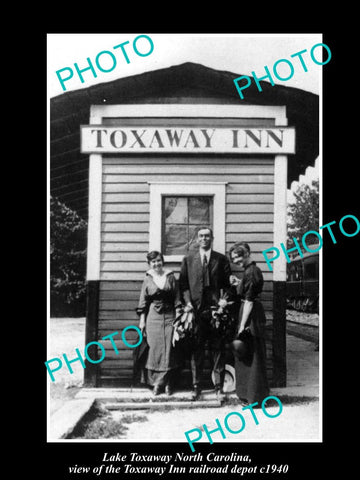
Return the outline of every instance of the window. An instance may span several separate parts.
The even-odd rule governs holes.
[[[208,226],[212,228],[214,233],[213,249],[225,253],[225,204],[226,182],[205,182],[200,184],[196,182],[150,182],[150,214],[149,237],[149,250],[161,250],[167,262],[180,262],[184,255],[196,246],[197,226]]]
[[[204,227],[208,227],[213,228],[213,196],[162,196],[162,253],[165,255],[184,255],[197,246],[196,239],[199,228]]]

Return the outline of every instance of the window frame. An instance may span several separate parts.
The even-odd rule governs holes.
[[[187,235],[189,234],[189,230],[190,226],[201,226],[198,224],[192,223],[190,222],[189,207],[189,200],[197,197],[211,199],[209,203],[209,220],[206,224],[202,224],[205,229],[209,225],[213,230],[214,226],[213,203],[214,199],[214,195],[210,194],[204,195],[179,195],[175,196],[163,194],[162,197],[162,213],[161,219],[162,223],[161,238],[161,246],[163,255],[168,256],[165,252],[165,244],[166,220],[163,215],[164,211],[164,200],[167,198],[182,198],[187,200],[187,214],[188,214],[186,223],[177,223],[172,225],[180,225],[185,226],[187,231]],[[187,236],[186,240],[189,241],[189,237]],[[188,254],[189,252],[184,253]]]
[[[213,196],[213,226],[214,236],[213,249],[221,253],[225,253],[225,210],[226,188],[227,182],[205,182],[201,183],[195,182],[148,182],[150,189],[150,210],[149,233],[149,250],[161,250],[162,240],[162,200],[163,196]],[[164,255],[165,262],[182,262],[184,255]]]

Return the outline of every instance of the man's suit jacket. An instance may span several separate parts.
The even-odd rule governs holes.
[[[180,291],[186,304],[190,302],[198,310],[202,301],[204,288],[203,285],[203,271],[200,252],[196,251],[191,253],[183,258],[180,274],[179,283]],[[208,265],[210,285],[209,287],[215,304],[219,299],[221,290],[226,291],[230,288],[229,278],[231,274],[230,264],[225,255],[212,250]]]

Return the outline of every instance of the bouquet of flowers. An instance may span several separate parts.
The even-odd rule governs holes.
[[[216,330],[222,335],[226,335],[230,333],[233,327],[235,322],[233,317],[228,307],[235,302],[229,300],[228,294],[222,294],[218,302],[217,306],[210,307],[212,308],[211,317],[211,327]]]
[[[187,311],[181,310],[174,323],[174,327],[172,341],[173,347],[176,342],[192,334],[194,330],[194,311]]]

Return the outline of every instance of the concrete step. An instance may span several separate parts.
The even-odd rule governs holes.
[[[109,410],[138,410],[145,409],[154,410],[178,408],[201,408],[220,407],[221,403],[217,398],[214,390],[203,390],[199,401],[192,401],[191,397],[193,393],[189,390],[183,391],[175,391],[170,397],[163,393],[154,397],[150,389],[138,388],[85,388],[78,392],[75,398],[79,400],[95,400],[105,407]],[[227,399],[236,394],[226,394]]]
[[[75,398],[80,399],[95,399],[102,402],[106,401],[121,402],[147,402],[151,401],[153,403],[186,402],[191,401],[192,392],[189,390],[175,391],[170,397],[163,393],[155,397],[152,395],[152,391],[150,389],[142,388],[84,388],[76,394]],[[203,390],[201,394],[201,401],[217,401],[215,391],[213,390]],[[229,397],[236,396],[235,392],[225,394]]]
[[[94,402],[94,400],[90,398],[86,398],[84,399],[76,399],[66,402],[64,406],[57,411],[51,416],[51,420],[49,424],[49,438],[56,439],[66,438],[70,434],[71,434],[75,427],[77,425],[90,409]]]
[[[182,408],[206,408],[221,407],[221,402],[216,400],[200,401],[188,401],[184,400],[182,401],[158,401],[154,402],[150,401],[146,402],[117,402],[113,403],[107,402],[101,402],[106,409],[111,410],[158,410]]]

